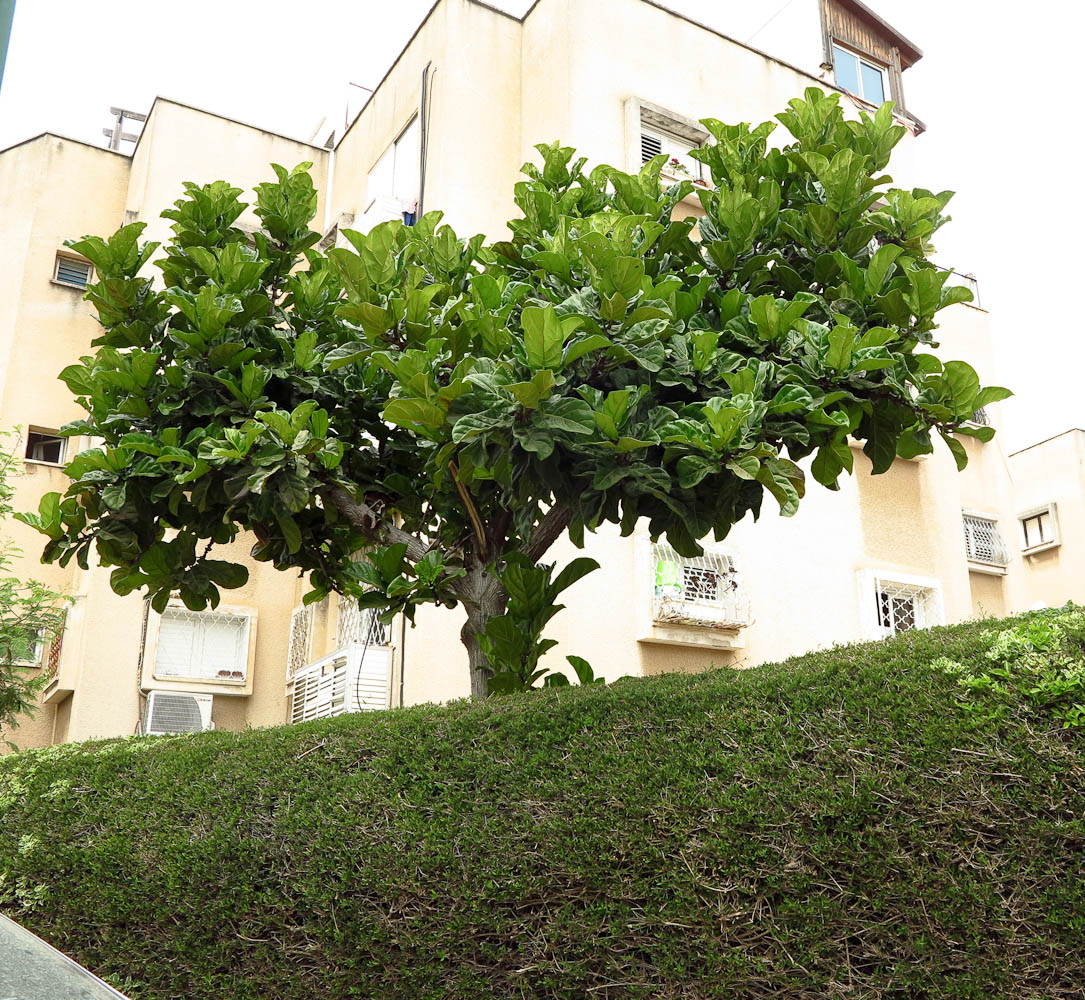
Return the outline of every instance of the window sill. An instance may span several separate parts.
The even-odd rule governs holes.
[[[61,287],[85,292],[89,286],[60,281],[54,278],[49,280],[51,284]]]
[[[969,559],[967,563],[969,572],[987,575],[1000,576],[1005,576],[1007,573],[1007,567],[993,564],[979,562]]]
[[[1027,556],[1032,556],[1050,550],[1059,546],[1061,542],[1057,540],[1022,549],[1022,555]]]
[[[155,675],[145,687],[151,690],[157,690],[186,693],[205,693],[236,696],[248,696],[253,694],[249,678],[241,679],[213,678],[187,678],[174,676],[164,677]]]
[[[695,648],[705,648],[731,650],[744,648],[743,626],[738,625],[727,627],[684,625],[672,625],[653,622],[651,626],[637,638],[638,643],[651,644],[677,645]]]
[[[66,463],[62,462],[50,462],[42,460],[38,460],[27,458],[23,458],[24,464],[42,466],[48,468],[63,469]]]

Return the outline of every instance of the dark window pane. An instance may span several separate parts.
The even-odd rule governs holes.
[[[35,461],[59,464],[63,459],[64,439],[57,436],[31,431],[28,435],[26,458]]]
[[[868,102],[879,105],[885,100],[884,93],[884,82],[882,72],[877,68],[862,61],[861,65],[862,81],[862,95]]]
[[[856,94],[860,93],[859,78],[859,61],[856,56],[834,45],[833,50],[833,60],[836,83],[844,89]]]

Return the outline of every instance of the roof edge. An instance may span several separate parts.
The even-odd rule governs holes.
[[[89,142],[51,131],[45,131],[17,142],[0,150],[0,155],[43,138],[53,138],[83,146],[93,150],[128,159],[128,154]]]
[[[305,140],[292,136],[220,113],[185,102],[161,95],[156,95],[147,114],[147,118],[143,128],[130,155],[134,157],[139,148],[140,143],[147,130],[147,126],[156,107],[159,103],[170,104],[225,121],[281,138],[318,151],[327,155],[328,150]]]
[[[1071,427],[1063,431],[1040,440],[1017,450],[1009,453],[1007,457],[1012,457],[1023,452],[1047,443],[1065,435],[1076,432],[1081,433],[1085,433],[1085,428]]]

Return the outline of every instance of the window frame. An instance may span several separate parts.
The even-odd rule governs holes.
[[[894,100],[891,87],[890,67],[876,58],[833,36],[830,42],[830,50],[832,58],[833,80],[840,89],[875,107],[888,100]],[[860,89],[856,92],[844,86],[837,77],[836,53],[837,49],[857,60],[857,80]],[[863,64],[880,74],[882,82],[882,98],[880,102],[874,102],[864,93],[862,71]]]
[[[419,144],[421,140],[421,126],[419,113],[414,111],[403,126],[396,134],[394,138],[382,151],[367,171],[366,188],[366,205],[363,211],[363,216],[369,213],[381,198],[396,200],[401,203],[408,200],[396,194],[396,166],[399,153],[398,146],[412,128],[419,128]],[[375,171],[389,155],[391,156],[390,173],[390,192],[374,194],[373,189],[373,179]],[[413,192],[414,211],[417,212],[419,189]],[[415,165],[416,172],[420,167],[420,162]],[[406,214],[408,210],[404,208],[402,214]],[[420,150],[418,156],[420,161]]]
[[[894,570],[866,569],[858,572],[858,593],[862,636],[870,641],[890,638],[899,633],[881,623],[881,603],[880,596],[884,583],[912,590],[914,596],[926,590],[927,594],[919,613],[913,612],[917,618],[921,616],[923,621],[917,621],[914,631],[944,625],[946,621],[942,583],[939,579],[898,572]]]
[[[92,263],[85,258],[75,254],[57,250],[55,257],[51,283],[66,288],[71,288],[85,291],[93,281],[95,269]],[[62,261],[73,263],[87,267],[87,278],[85,284],[80,284],[68,281],[62,279],[59,274]]]
[[[29,464],[40,465],[53,468],[63,468],[66,462],[68,438],[61,436],[59,430],[45,428],[38,425],[28,425],[26,432],[26,441],[24,450],[23,461]],[[31,458],[26,453],[31,445],[31,435],[36,435],[50,437],[58,439],[60,443],[60,455],[58,461]]]
[[[998,515],[985,511],[963,508],[961,512],[962,522],[966,545],[966,558],[970,572],[979,572],[994,575],[1005,575],[1010,561],[1010,549],[1001,533],[1000,526],[1001,519]],[[969,541],[971,528],[968,523],[968,519],[979,520],[987,522],[993,526],[994,532],[1004,551],[1005,562],[998,562],[988,561],[976,558],[969,549]]]
[[[1061,538],[1057,513],[1057,503],[1053,502],[1031,508],[1019,513],[1017,517],[1021,547],[1022,555],[1033,555],[1056,547],[1061,544]],[[1051,532],[1051,538],[1030,546],[1028,542],[1028,536],[1026,526],[1027,521],[1040,517],[1047,514]]]
[[[258,624],[258,608],[251,606],[221,604],[212,611],[198,612],[205,615],[227,615],[247,617],[247,639],[242,677],[202,677],[159,673],[157,666],[158,654],[163,615],[154,612],[148,607],[147,632],[143,647],[141,671],[141,685],[144,690],[167,690],[183,692],[209,691],[213,693],[243,696],[252,694]],[[172,597],[165,611],[189,611],[179,599]]]

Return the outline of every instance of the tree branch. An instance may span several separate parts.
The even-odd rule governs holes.
[[[336,486],[329,489],[326,494],[340,513],[349,521],[375,540],[385,543],[402,543],[407,545],[406,555],[415,563],[423,558],[428,550],[428,546],[420,539],[383,519],[379,513],[363,500],[355,501],[343,487]]]
[[[572,508],[557,504],[546,513],[536,527],[531,536],[521,547],[520,551],[533,563],[537,562],[557,539],[563,534],[573,518],[573,512]]]
[[[456,463],[453,459],[448,465],[454,482],[469,515],[479,547],[479,554],[484,563],[488,557],[488,545],[481,520],[469,492],[459,478],[459,471]]]

